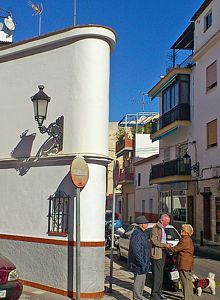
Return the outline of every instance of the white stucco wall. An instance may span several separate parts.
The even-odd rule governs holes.
[[[205,54],[198,60],[196,61],[195,76],[195,86],[197,87],[195,90],[195,103],[194,126],[194,136],[197,141],[198,149],[198,160],[199,160],[201,169],[209,167],[211,165],[220,165],[219,154],[220,156],[219,138],[220,126],[219,101],[220,87],[219,83],[220,75],[220,40]],[[217,124],[218,128],[217,133],[218,137],[218,146],[207,148],[207,123],[217,118]],[[217,60],[217,86],[206,92],[206,68],[216,60]],[[204,175],[210,177],[211,173],[207,170]]]
[[[146,209],[145,213],[150,213],[157,214],[158,212],[158,192],[157,185],[150,185],[149,182],[150,173],[151,169],[151,165],[153,165],[159,163],[159,156],[158,158],[147,161],[137,165],[135,165],[135,179],[136,183],[135,190],[135,212],[138,213],[142,213],[142,200],[145,200]],[[137,180],[139,172],[141,175],[141,179],[140,186],[137,186]],[[150,199],[153,199],[152,204],[152,213],[150,210]]]
[[[220,27],[220,4],[219,0],[213,0],[208,6],[197,19],[195,22],[195,26],[194,39],[195,43],[194,50],[197,51],[216,33],[219,31]],[[212,11],[212,26],[210,27],[204,33],[204,18],[211,9]]]
[[[138,158],[146,158],[159,153],[159,141],[155,141],[153,144],[152,141],[150,138],[150,134],[135,134],[135,157]]]
[[[28,129],[26,136],[33,137],[33,142],[30,147],[30,155],[34,157],[48,135],[39,133],[34,117],[32,104],[30,97],[38,91],[37,84],[45,84],[45,91],[51,98],[48,108],[48,114],[45,126],[55,121],[57,117],[64,115],[64,138],[62,154],[87,153],[98,156],[108,156],[108,112],[110,53],[115,37],[111,30],[104,28],[87,27],[70,30],[58,36],[54,35],[5,49],[0,51],[0,59],[1,67],[0,71],[2,116],[0,123],[2,129],[7,123],[7,130],[1,130],[2,146],[0,150],[0,157],[9,159],[12,150],[16,148],[16,154],[20,148],[16,145],[20,142],[20,135]],[[1,170],[0,174],[4,208],[0,213],[2,221],[10,210],[14,211],[13,217],[10,222],[2,222],[1,231],[5,233],[14,233],[22,235],[45,236],[46,231],[45,224],[48,206],[47,198],[56,191],[61,181],[68,175],[69,165],[56,167],[56,162],[53,167],[49,166],[32,168],[22,177],[13,169]],[[105,166],[90,164],[90,178],[88,184],[82,193],[82,221],[93,225],[86,228],[82,227],[82,240],[103,240],[105,185]],[[91,221],[95,213],[97,217],[97,211],[102,214],[97,220]],[[21,157],[25,147],[20,146]],[[89,38],[83,38],[86,33]],[[12,208],[7,203],[13,203]],[[20,219],[20,214],[25,218]],[[89,209],[90,214],[85,213]]]
[[[0,212],[1,223],[0,228],[0,233],[2,249],[9,247],[8,252],[11,259],[19,252],[22,279],[29,281],[64,290],[70,289],[69,281],[73,280],[74,261],[70,259],[68,241],[75,240],[75,234],[72,235],[75,221],[75,210],[73,206],[75,199],[75,191],[69,175],[70,164],[74,156],[78,154],[85,157],[88,163],[90,175],[87,185],[81,192],[81,240],[85,245],[81,253],[84,257],[82,265],[83,277],[82,292],[100,293],[104,290],[104,235],[106,179],[106,166],[109,162],[108,155],[109,80],[110,68],[110,55],[116,41],[115,33],[111,29],[93,25],[68,29],[16,44],[0,48],[0,68],[1,96],[0,100],[2,115],[0,121],[2,146],[0,150],[0,190],[3,208]],[[45,88],[44,92],[52,98],[48,108],[48,115],[44,125],[48,126],[60,116],[64,116],[64,129],[63,150],[57,154],[50,153],[48,157],[36,155],[48,138],[48,134],[41,134],[34,119],[33,107],[30,97],[37,93],[39,84],[43,84]],[[64,237],[47,235],[47,219],[49,205],[48,200],[49,196],[61,190],[71,197],[70,202],[68,236]],[[28,262],[31,271],[35,266],[35,261],[39,262],[38,270],[34,278],[25,266],[25,253],[30,247],[34,248],[33,255]],[[54,248],[50,245],[58,245],[59,250],[54,253],[53,258],[57,262],[55,272],[47,257],[48,253]],[[46,280],[43,273],[46,266],[53,275]],[[68,262],[68,275],[62,276],[63,268]],[[25,237],[30,238],[26,243]],[[90,277],[91,281],[85,278]],[[59,244],[60,239],[63,243]]]

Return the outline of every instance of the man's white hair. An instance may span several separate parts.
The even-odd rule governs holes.
[[[170,216],[167,214],[162,214],[160,218],[160,220],[163,220],[169,218],[170,220]]]

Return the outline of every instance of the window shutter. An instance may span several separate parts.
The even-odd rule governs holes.
[[[208,147],[211,146],[215,146],[217,143],[217,119],[216,119],[212,121],[207,124],[207,143]]]
[[[207,90],[208,90],[214,86],[216,85],[217,81],[217,61],[216,61],[208,67],[207,68]]]

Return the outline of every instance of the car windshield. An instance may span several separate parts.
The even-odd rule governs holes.
[[[169,241],[180,240],[180,237],[177,231],[173,228],[165,228],[166,236],[166,240]],[[148,231],[148,235],[151,236],[152,230],[152,228],[150,228],[146,231]]]

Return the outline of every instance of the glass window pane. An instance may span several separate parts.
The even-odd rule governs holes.
[[[179,102],[179,86],[176,82],[175,87],[175,106],[177,106]]]
[[[175,221],[186,222],[186,196],[178,195],[178,192],[177,195],[174,195],[173,193],[173,210],[172,214],[174,222]]]
[[[181,85],[181,103],[189,103],[189,86],[188,82],[183,82],[182,80]]]

